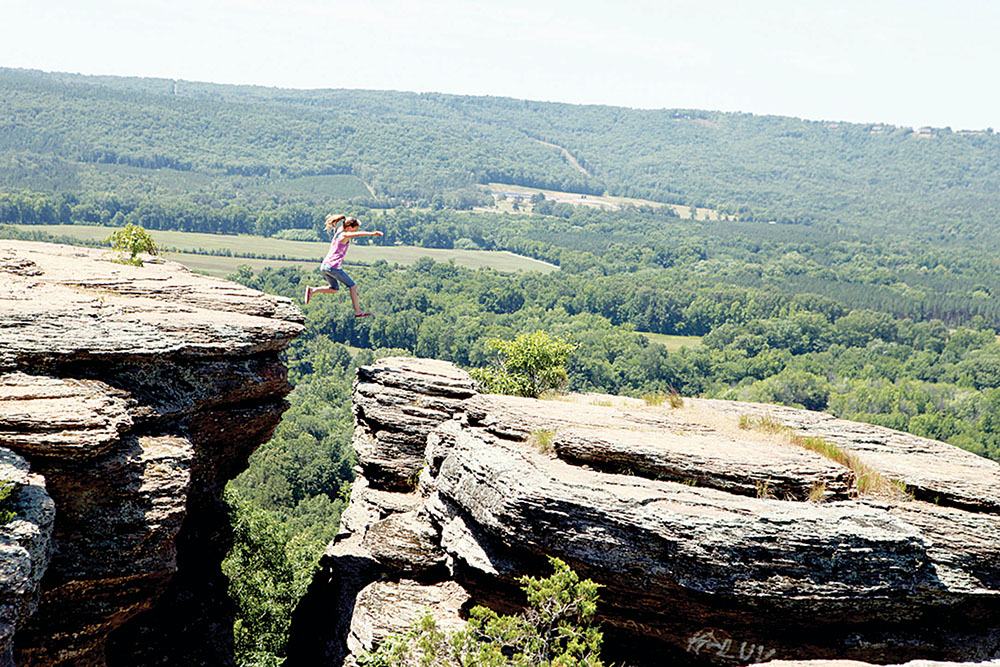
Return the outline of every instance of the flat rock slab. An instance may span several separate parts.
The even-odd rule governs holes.
[[[778,406],[703,399],[686,399],[724,414],[766,417],[780,423],[797,432],[823,438],[845,450],[857,454],[861,460],[883,473],[902,482],[919,498],[935,503],[965,507],[974,511],[1000,514],[1000,466],[982,457],[945,443],[882,427],[839,419],[827,414]]]
[[[262,351],[283,349],[301,330],[302,315],[289,299],[268,295],[216,278],[198,275],[173,262],[147,263],[142,268],[112,263],[110,251],[31,242],[1,241],[0,246],[0,335],[5,357],[51,362],[57,358],[88,358],[126,355],[131,357],[181,355],[199,356],[244,355]]]
[[[544,438],[559,458],[606,471],[713,487],[744,495],[768,495],[806,500],[814,488],[822,487],[821,497],[828,499],[848,499],[852,474],[848,469],[815,452],[777,438],[753,440],[748,432],[732,428],[727,430],[694,420],[690,412],[681,410],[625,408],[529,399],[509,396],[489,395],[472,398],[466,406],[469,422],[501,437],[534,441]]]
[[[133,422],[125,398],[117,395],[111,387],[98,381],[31,376],[21,373],[0,374],[0,441],[27,453],[48,456],[92,456],[102,453],[132,427]]]

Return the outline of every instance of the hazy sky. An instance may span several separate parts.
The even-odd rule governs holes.
[[[431,91],[650,108],[677,107],[787,115],[819,120],[840,120],[975,129],[1000,126],[1000,1],[988,0],[746,0],[619,0],[615,2],[576,0],[165,0],[0,0],[0,66],[96,74],[134,75],[299,88],[353,88]]]

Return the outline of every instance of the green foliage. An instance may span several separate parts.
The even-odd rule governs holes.
[[[511,375],[498,368],[476,368],[469,371],[471,376],[479,383],[481,391],[488,393],[522,396],[531,396],[530,390],[526,384],[523,377]]]
[[[0,525],[5,525],[15,518],[16,513],[9,508],[12,500],[13,494],[19,489],[19,485],[13,481],[8,480],[0,482]]]
[[[545,331],[538,330],[530,334],[520,334],[513,340],[491,338],[486,343],[487,350],[498,352],[496,367],[491,369],[481,369],[475,372],[474,376],[488,393],[504,393],[523,396],[537,397],[546,390],[560,390],[565,386],[567,379],[565,364],[577,346]]]
[[[155,242],[145,229],[130,223],[108,236],[105,242],[110,244],[112,248],[120,253],[119,263],[140,266],[144,265],[142,259],[138,257],[139,253],[156,254],[158,249]]]
[[[427,207],[472,208],[485,200],[473,187],[490,181],[582,193],[636,196],[663,202],[713,206],[745,220],[882,232],[905,229],[926,239],[994,236],[998,202],[995,187],[1000,139],[990,132],[972,136],[940,129],[931,140],[915,137],[910,128],[807,121],[793,118],[684,109],[647,110],[556,104],[499,98],[352,90],[296,91],[183,82],[175,92],[170,81],[0,70],[1,126],[9,129],[0,138],[0,188],[100,192],[143,191],[187,200],[221,195],[236,208],[236,191],[253,205],[270,197],[326,205],[332,198],[390,205],[405,201]],[[544,200],[558,216],[567,206]],[[564,158],[564,150],[575,158],[585,174]]]
[[[593,623],[597,605],[599,585],[590,580],[583,580],[559,558],[550,558],[555,573],[547,578],[522,577],[520,581],[527,595],[528,607],[518,615],[501,615],[480,605],[472,609],[465,629],[449,635],[439,630],[429,613],[420,619],[409,632],[388,637],[375,652],[362,655],[358,662],[367,667],[443,667],[451,665],[457,667],[602,667],[600,656],[602,633]]]
[[[241,501],[234,494],[228,493],[226,499],[231,508],[234,546],[221,567],[230,580],[229,592],[238,609],[234,628],[237,664],[244,666],[278,666],[285,657],[286,643],[294,605],[305,591],[323,545],[291,537],[287,529],[268,514]]]

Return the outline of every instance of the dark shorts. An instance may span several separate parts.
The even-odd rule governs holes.
[[[321,273],[326,278],[332,289],[337,290],[339,289],[338,281],[349,288],[354,286],[355,282],[341,269],[327,266],[321,266]]]

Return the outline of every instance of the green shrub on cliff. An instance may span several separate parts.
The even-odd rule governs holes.
[[[4,525],[14,519],[16,514],[10,507],[11,502],[13,495],[19,488],[19,484],[11,480],[0,481],[0,525]]]
[[[157,254],[158,249],[155,242],[146,230],[141,226],[128,223],[122,228],[109,235],[105,242],[110,244],[112,248],[120,253],[119,263],[137,266],[142,266],[143,262],[138,253]]]
[[[500,615],[482,606],[472,608],[466,629],[448,635],[437,628],[434,619],[427,613],[408,632],[387,637],[377,651],[360,655],[359,664],[369,667],[447,667],[603,667],[599,656],[603,633],[593,625],[599,585],[588,579],[583,581],[559,558],[549,558],[556,572],[545,580],[526,576],[520,579],[528,599],[528,608],[518,615]]]
[[[493,338],[486,342],[486,349],[497,352],[495,367],[475,369],[471,373],[486,392],[532,397],[537,397],[544,392],[563,388],[567,381],[566,363],[576,346],[557,336],[553,336],[545,331],[539,330],[529,334],[519,334],[513,341]]]

